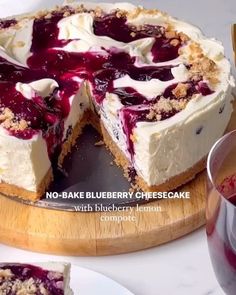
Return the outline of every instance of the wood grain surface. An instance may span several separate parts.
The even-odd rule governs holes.
[[[206,200],[205,188],[206,172],[202,172],[192,181],[181,188],[181,191],[189,191],[191,195],[191,199],[178,199],[172,200],[168,199],[152,202],[141,206],[142,209],[150,207],[161,207],[162,212],[142,212],[138,211],[134,208],[131,213],[126,212],[112,213],[84,213],[59,211],[46,209],[25,205],[0,195],[0,241],[5,244],[20,248],[39,252],[56,254],[61,255],[77,255],[90,256],[116,254],[129,252],[156,246],[171,241],[189,233],[204,225],[205,221],[205,198]],[[110,215],[136,219],[133,221],[123,221],[119,222],[111,221],[103,221],[100,219]],[[236,129],[236,113],[234,113],[229,126],[229,130]]]

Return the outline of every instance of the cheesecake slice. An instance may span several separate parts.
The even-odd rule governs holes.
[[[10,263],[0,263],[0,295],[28,295],[32,294],[37,295],[72,295],[73,293],[69,286],[70,276],[70,265],[61,263],[50,263],[36,263],[32,264]]]
[[[224,56],[224,50],[221,44],[213,39],[206,38],[199,29],[158,10],[149,10],[126,3],[109,4],[79,3],[69,3],[51,10],[0,21],[0,192],[10,195],[32,200],[41,198],[53,179],[52,165],[63,165],[63,159],[69,152],[86,124],[92,124],[102,135],[106,145],[114,155],[117,164],[123,168],[126,176],[137,187],[145,191],[166,191],[174,189],[190,180],[205,167],[205,160],[212,145],[224,133],[232,113],[232,102],[231,90],[234,84],[230,71],[230,63]]]

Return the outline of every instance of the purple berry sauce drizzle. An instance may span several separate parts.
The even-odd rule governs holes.
[[[81,86],[71,78],[76,77],[89,81],[92,86],[93,96],[96,103],[101,104],[107,92],[116,93],[124,106],[122,109],[124,130],[127,136],[128,149],[131,155],[134,151],[130,136],[137,122],[142,121],[148,121],[146,116],[152,105],[159,100],[159,96],[150,101],[131,88],[120,89],[114,88],[113,81],[128,74],[132,79],[140,81],[148,81],[152,79],[158,79],[162,81],[169,81],[174,78],[171,71],[174,66],[147,66],[139,67],[135,66],[135,58],[124,52],[117,50],[104,50],[103,54],[96,52],[77,53],[60,50],[52,47],[62,47],[72,40],[58,40],[59,30],[57,24],[62,18],[64,14],[55,12],[50,19],[41,18],[34,21],[31,51],[32,55],[28,59],[28,68],[18,66],[0,58],[0,73],[1,77],[0,88],[2,95],[0,102],[0,107],[7,107],[13,111],[18,119],[24,119],[28,122],[30,127],[23,131],[15,132],[9,131],[19,138],[28,139],[41,129],[48,145],[48,149],[51,155],[56,146],[60,146],[63,134],[63,121],[70,112],[69,97],[77,92]],[[117,17],[114,13],[100,17],[95,17],[93,25],[94,33],[99,36],[106,36],[125,43],[144,38],[151,37],[155,39],[151,52],[153,57],[153,62],[161,62],[173,60],[178,57],[178,53],[181,42],[176,46],[171,45],[170,40],[165,37],[165,31],[163,27],[147,25],[139,29],[126,23],[126,17]],[[31,100],[27,100],[19,93],[14,90],[14,83],[19,82],[27,83],[43,78],[51,78],[57,81],[59,86],[50,97],[44,99],[36,96]],[[191,85],[189,92],[207,95],[211,93],[208,85],[200,81],[194,83],[190,81]],[[165,89],[163,96],[171,99],[171,91],[175,85]],[[162,115],[163,120],[173,116],[175,112]],[[3,28],[9,24],[2,24]]]
[[[40,291],[39,285],[42,284],[49,294],[54,295],[63,295],[64,293],[64,283],[63,274],[58,273],[51,271],[45,270],[39,267],[33,265],[25,264],[7,264],[5,265],[1,265],[0,268],[1,270],[5,270],[7,269],[12,271],[13,277],[9,279],[12,280],[19,280],[23,282],[30,279],[31,277],[36,283],[37,289],[36,293],[33,294],[37,295],[43,295]],[[14,295],[16,294],[12,289],[8,289],[4,294],[9,295]],[[1,287],[1,283],[0,281],[0,285]]]
[[[147,116],[149,112],[151,107],[162,97],[171,99],[175,99],[172,91],[178,84],[174,84],[165,89],[163,94],[156,97],[150,102],[143,96],[131,88],[115,89],[114,93],[118,95],[122,104],[126,106],[121,109],[120,114],[122,119],[124,132],[127,137],[127,148],[132,158],[134,154],[134,147],[133,142],[131,138],[132,136],[133,130],[137,123],[143,121],[152,122],[153,120],[148,119]],[[189,87],[186,98],[190,99],[194,94],[200,93],[203,95],[208,95],[213,93],[205,82],[188,82]],[[161,121],[165,120],[175,115],[179,111],[173,110],[169,112],[161,111]]]
[[[0,29],[5,29],[10,27],[18,23],[17,22],[15,19],[9,19],[7,20],[0,20]]]

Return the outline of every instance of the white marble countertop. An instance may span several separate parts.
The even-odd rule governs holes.
[[[19,261],[23,262],[48,261],[65,261],[100,272],[115,280],[126,287],[136,295],[221,295],[225,294],[221,290],[215,278],[208,253],[205,231],[201,229],[185,237],[168,244],[154,248],[138,252],[113,256],[99,257],[61,257],[34,253],[20,250],[6,246],[0,245],[0,262]],[[99,295],[113,295],[111,294],[98,294]]]
[[[30,261],[65,260],[100,272],[116,280],[128,288],[137,295],[218,295],[223,294],[216,281],[209,259],[205,234],[203,228],[183,238],[168,244],[155,248],[130,254],[102,257],[60,257],[43,255],[15,249],[7,246],[0,245],[0,261]],[[200,0],[196,1],[182,0],[169,0],[147,1],[130,1],[139,4],[145,4],[146,7],[153,7],[158,6],[158,8],[178,17],[197,25],[209,36],[213,36],[222,41],[226,49],[226,54],[232,61],[232,50],[230,38],[230,24],[236,21],[236,4],[235,0]],[[12,1],[0,0],[1,16],[25,12],[59,3],[59,0],[38,0],[30,1],[26,0],[16,1]]]

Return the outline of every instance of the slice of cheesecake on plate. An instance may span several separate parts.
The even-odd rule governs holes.
[[[72,295],[73,291],[71,290],[69,285],[70,281],[70,264],[54,262],[47,263],[35,263],[31,264],[15,263],[0,263],[0,295],[29,295],[33,294],[38,295]]]

